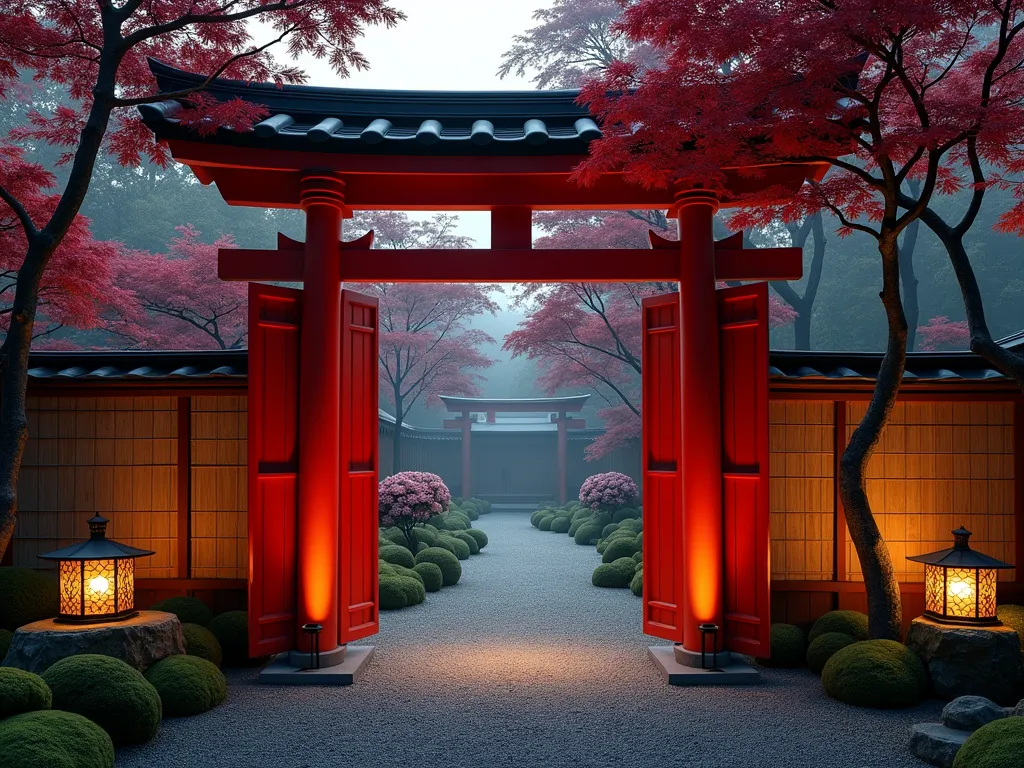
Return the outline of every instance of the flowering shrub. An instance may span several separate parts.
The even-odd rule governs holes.
[[[579,499],[583,504],[595,510],[612,511],[629,505],[638,495],[638,489],[636,484],[629,476],[616,472],[606,472],[591,476],[585,480],[580,490]]]
[[[449,490],[441,478],[435,474],[425,472],[405,471],[388,477],[379,483],[378,489],[380,526],[388,527],[395,526],[402,530],[410,550],[415,552],[416,543],[411,530],[418,524],[423,524],[432,517],[447,509],[451,501],[451,496]]]

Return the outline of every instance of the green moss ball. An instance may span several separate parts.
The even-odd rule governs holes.
[[[890,640],[869,640],[857,642],[840,649],[826,662],[821,675],[824,689],[830,697],[855,706],[882,708],[895,708],[915,705],[920,699],[922,664],[916,654],[898,642]]]
[[[444,549],[455,555],[456,553],[456,546],[453,537],[451,537],[447,531],[443,535],[439,535],[435,547],[438,548]],[[418,550],[417,555],[421,550]]]
[[[9,649],[14,637],[14,633],[8,630],[0,629],[0,663],[2,663]]]
[[[569,528],[567,532],[570,537],[574,537],[577,532],[582,525],[588,521],[585,517],[580,519],[572,519]]]
[[[418,544],[420,543],[424,543],[428,546],[435,546],[438,536],[438,532],[422,527],[413,528],[413,535]]]
[[[406,568],[402,566],[391,566],[394,570],[394,576],[409,578],[419,582],[422,586],[424,583],[422,577],[412,568]]]
[[[853,638],[845,634],[836,632],[829,632],[818,636],[808,646],[806,657],[807,666],[813,672],[820,675],[827,661],[839,650],[856,642]]]
[[[803,630],[794,625],[782,623],[771,624],[770,631],[770,657],[756,659],[763,666],[788,668],[802,666],[805,662],[806,640]]]
[[[468,531],[461,531],[454,534],[454,537],[463,542],[468,546],[470,555],[479,554],[480,550],[479,546],[475,538],[469,535]]]
[[[631,536],[630,538],[620,538],[610,541],[605,548],[602,558],[602,563],[610,563],[620,558],[631,558],[638,551],[634,540]]]
[[[162,611],[174,614],[182,624],[188,623],[206,626],[213,617],[213,612],[207,605],[197,598],[186,596],[179,596],[165,599],[152,605],[151,610]]]
[[[406,546],[407,544],[404,533],[402,530],[396,527],[390,527],[383,530],[382,535],[385,541],[385,545],[389,543],[401,546]]]
[[[381,547],[379,551],[379,558],[384,560],[389,563],[409,568],[412,568],[414,564],[414,558],[412,553],[405,546],[390,545],[389,546]]]
[[[380,610],[399,610],[408,607],[409,603],[408,594],[401,583],[402,579],[398,576],[382,575],[379,579],[379,606]]]
[[[643,585],[643,570],[641,566],[636,571],[630,583],[630,589],[633,595],[637,597],[642,597]]]
[[[226,679],[216,665],[200,657],[189,655],[176,655],[164,659],[151,666],[145,673],[145,677],[159,694],[165,716],[174,717],[191,716],[201,714],[219,705],[226,699],[227,691]]]
[[[31,711],[50,709],[52,702],[52,694],[45,681],[38,675],[20,669],[8,667],[0,667],[0,719]]]
[[[442,521],[440,526],[442,530],[451,531],[464,530],[471,527],[470,521],[463,515],[455,513],[449,513]]]
[[[246,611],[228,611],[214,617],[207,627],[216,637],[222,649],[224,666],[250,666],[258,661],[249,658],[248,641],[248,616]]]
[[[486,547],[488,543],[488,538],[485,532],[476,528],[465,531],[465,533],[475,539],[480,550]]]
[[[393,575],[396,573],[395,566],[382,560],[378,560],[378,572],[380,575],[389,574]]]
[[[447,537],[448,542],[452,545],[454,553],[459,560],[467,560],[471,556],[469,546],[468,544],[452,535]]]
[[[532,527],[539,527],[539,521],[544,517],[550,514],[547,509],[541,508],[534,511],[531,515],[530,520]]]
[[[218,667],[223,663],[223,652],[215,635],[206,628],[197,624],[189,623],[183,623],[182,628],[185,641],[187,654],[206,660]]]
[[[612,588],[626,588],[630,586],[636,570],[636,565],[631,558],[625,557],[616,560],[611,563],[603,564],[597,567],[592,576],[592,584],[599,587]]]
[[[0,629],[14,630],[32,622],[55,616],[58,611],[58,593],[56,581],[53,577],[28,568],[16,567],[0,567]]]
[[[577,545],[593,545],[600,536],[602,527],[590,520],[585,523],[578,528],[573,538]]]
[[[20,714],[0,721],[0,754],[4,768],[113,768],[115,755],[113,743],[107,732],[90,720],[77,714],[64,711],[44,710]]]
[[[845,634],[857,641],[869,640],[868,627],[868,618],[866,614],[857,611],[847,610],[838,610],[826,613],[814,622],[808,635],[808,642],[812,642],[820,635],[831,632]]]
[[[584,520],[591,519],[593,514],[592,510],[584,507],[576,507],[572,513],[571,518],[573,522],[580,520]]]
[[[632,555],[632,559],[638,564],[642,565],[643,561],[643,554],[641,549],[639,549]]]
[[[442,572],[443,586],[451,586],[456,584],[461,577],[462,573],[461,565],[455,555],[447,550],[437,547],[424,550],[416,555],[416,563],[432,563],[438,566]]]
[[[1024,764],[1024,717],[1008,717],[985,724],[971,735],[957,753],[952,768],[1022,768]]]
[[[555,519],[555,515],[547,514],[540,519],[537,526],[539,530],[544,531],[550,531],[551,525]]]
[[[159,728],[162,712],[160,697],[155,689],[140,672],[119,659],[95,654],[81,654],[58,660],[41,675],[53,693],[53,708],[81,714],[105,729],[116,745],[144,743],[152,739]]]
[[[421,562],[414,565],[414,571],[419,575],[423,582],[424,587],[427,592],[437,592],[443,587],[443,575],[439,566],[431,562]]]
[[[405,594],[408,606],[418,605],[424,602],[426,593],[424,586],[418,578],[412,578],[405,576],[399,576],[397,579],[399,585]]]
[[[549,526],[549,530],[552,532],[564,534],[568,532],[572,524],[571,518],[567,516],[559,516],[554,519]]]
[[[610,534],[619,529],[619,524],[614,522],[608,524],[602,529],[601,534],[602,538],[607,538]]]

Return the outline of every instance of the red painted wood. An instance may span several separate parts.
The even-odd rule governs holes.
[[[379,463],[378,440],[378,300],[345,289],[342,293],[340,426],[339,593],[339,642],[343,644],[377,633],[379,629],[378,571],[378,499],[377,494]]]
[[[218,250],[218,278],[225,281],[301,282],[304,274],[304,252],[287,249],[269,250],[224,248]]]
[[[724,642],[727,649],[740,653],[764,657],[770,654],[769,630],[771,625],[769,511],[768,331],[768,299],[766,283],[757,283],[717,291],[722,395],[722,457],[724,528]]]
[[[492,209],[490,218],[491,240],[490,244],[492,249],[530,249],[532,245],[532,209],[528,206],[499,206]]]
[[[643,633],[678,643],[683,641],[683,552],[681,498],[681,420],[679,298],[677,292],[644,299],[642,309],[642,466],[644,486],[643,599]]]
[[[299,386],[299,353],[302,291],[252,283],[249,288],[249,333],[248,444],[249,654],[254,657],[288,651],[295,647],[298,608],[296,591],[297,541]]]

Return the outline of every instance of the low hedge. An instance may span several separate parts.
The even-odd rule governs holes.
[[[443,581],[443,586],[451,586],[457,584],[462,574],[461,564],[454,554],[445,549],[438,547],[432,547],[417,553],[415,560],[417,564],[427,562],[438,566],[442,573]]]
[[[970,736],[957,753],[953,763],[953,768],[1021,768],[1024,764],[1024,717],[1012,716],[988,723],[977,730]]]
[[[409,603],[407,593],[399,582],[399,577],[386,574],[382,574],[379,578],[378,596],[380,610],[399,610],[408,607]]]
[[[578,545],[591,545],[599,538],[602,527],[592,520],[589,520],[578,528],[574,536],[574,542]]]
[[[5,566],[0,568],[0,629],[14,630],[29,623],[54,616],[58,613],[58,592],[56,580],[47,575],[28,568]]]
[[[827,632],[816,637],[808,646],[806,657],[807,667],[813,672],[820,675],[825,665],[834,654],[841,649],[856,642],[853,638],[845,634],[837,632]]]
[[[146,671],[144,676],[159,694],[164,715],[171,717],[193,716],[206,712],[222,703],[227,697],[226,679],[217,666],[205,659],[191,655],[174,655],[157,662]]]
[[[802,666],[805,662],[806,640],[803,630],[794,625],[782,623],[771,624],[770,631],[770,657],[756,659],[762,666],[782,668],[790,668]]]
[[[159,728],[162,712],[161,700],[156,690],[140,672],[119,659],[96,654],[79,654],[58,660],[41,675],[52,692],[53,708],[76,713],[88,718],[103,728],[117,745],[143,743],[152,739]]]
[[[611,563],[599,565],[592,574],[592,582],[594,586],[606,588],[629,588],[636,571],[636,564],[629,556],[615,560]]]
[[[882,708],[908,707],[917,704],[926,684],[926,674],[920,658],[910,649],[898,642],[890,640],[869,640],[854,643],[838,650],[824,665],[821,677],[825,691],[830,697],[855,706]]]
[[[468,560],[471,555],[471,551],[468,544],[455,536],[450,536],[446,538],[453,548],[453,552],[456,556],[458,560]]]
[[[643,568],[642,567],[638,567],[630,583],[630,589],[633,595],[637,597],[642,597],[643,583]]]
[[[479,545],[474,537],[470,535],[468,531],[460,531],[455,534],[454,537],[463,542],[468,546],[470,556],[477,554],[481,551]]]
[[[52,704],[52,694],[45,681],[38,675],[20,669],[8,667],[0,667],[0,720],[26,712],[50,709]]]
[[[541,517],[537,525],[537,528],[542,531],[550,531],[552,523],[556,519],[554,515],[548,514]]]
[[[409,568],[412,568],[415,563],[413,555],[407,547],[396,545],[389,545],[380,547],[378,557],[387,562]]]
[[[188,623],[206,626],[214,616],[213,612],[205,603],[194,597],[180,596],[165,599],[150,606],[152,610],[168,612],[174,614],[182,624]]]
[[[394,577],[385,577],[388,579],[395,578],[399,587],[405,594],[407,606],[419,605],[425,601],[426,594],[424,585],[418,578],[414,579],[404,575]]]
[[[866,614],[851,610],[836,610],[824,614],[815,621],[808,634],[808,642],[812,642],[819,636],[829,632],[846,634],[856,641],[869,640],[868,625],[868,618]]]
[[[183,623],[182,628],[186,646],[186,654],[206,660],[219,668],[223,662],[223,651],[215,635],[205,627],[191,623]]]
[[[248,617],[246,611],[235,610],[223,613],[216,616],[211,620],[207,627],[215,636],[223,652],[223,666],[250,666],[260,663],[260,659],[250,659],[248,648]]]
[[[638,550],[633,536],[621,537],[609,542],[605,548],[602,557],[602,563],[610,563],[620,558],[626,557],[631,558]]]
[[[488,542],[488,538],[485,532],[479,529],[474,528],[464,532],[476,540],[479,548],[481,550],[487,546]]]
[[[439,566],[431,562],[421,562],[414,565],[414,570],[421,578],[427,592],[437,592],[443,587],[443,575]]]
[[[402,566],[398,566],[392,565],[391,568],[394,575],[401,577],[410,578],[425,586],[422,576],[413,568],[406,568]]]
[[[0,754],[5,768],[113,768],[115,756],[114,746],[109,735],[103,729],[87,718],[71,712],[52,710],[42,710],[17,715],[0,721]]]
[[[558,516],[550,523],[549,530],[552,532],[564,534],[568,532],[572,524],[571,518],[567,516]]]

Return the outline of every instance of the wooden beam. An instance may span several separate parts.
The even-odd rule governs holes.
[[[221,280],[230,281],[280,282],[301,282],[304,270],[304,254],[302,250],[268,250],[223,248],[218,251],[218,276]]]
[[[1018,584],[1024,584],[1024,398],[1019,396],[1014,401],[1013,416],[1014,414],[1013,446],[1014,492],[1015,542],[1014,551],[1015,579]]]
[[[848,572],[846,560],[846,533],[845,514],[840,495],[840,460],[846,444],[846,418],[847,402],[843,400],[836,400],[833,404],[833,423],[834,429],[833,452],[833,491],[834,495],[833,508],[833,576],[835,581],[846,581]]]
[[[183,396],[177,398],[177,574],[179,578],[186,579],[191,578],[191,542],[192,536],[191,513],[191,397]]]

